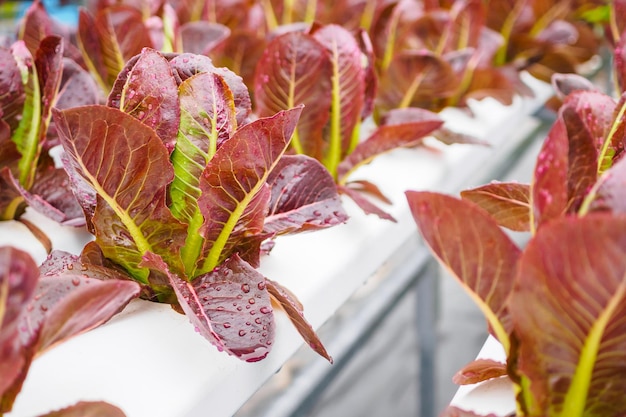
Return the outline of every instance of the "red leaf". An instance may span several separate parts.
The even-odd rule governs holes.
[[[516,267],[521,252],[488,213],[468,201],[458,199],[437,193],[408,191],[406,194],[412,214],[425,241],[443,265],[447,267],[465,288],[477,303],[485,315],[498,340],[508,349],[509,341],[510,317],[507,308],[507,299],[513,287]]]
[[[401,147],[414,146],[419,143],[429,134],[442,126],[443,122],[436,114],[423,109],[413,108],[391,110],[383,120],[382,124],[365,140],[359,143],[356,147],[340,164],[337,171],[338,181],[343,181],[358,167],[370,162],[375,157],[379,155]]]
[[[277,301],[286,313],[300,334],[312,349],[333,364],[333,360],[328,353],[312,327],[304,317],[303,307],[295,295],[276,282],[266,279],[267,288],[273,299]]]
[[[60,410],[51,412],[39,417],[124,417],[126,416],[122,410],[110,404],[103,402],[85,402],[81,401],[74,405],[64,408]]]
[[[332,64],[333,72],[332,78],[333,82],[333,95],[337,95],[332,101],[339,100],[339,108],[331,107],[331,112],[337,112],[337,119],[330,118],[331,128],[333,130],[332,124],[336,122],[339,136],[340,160],[351,151],[353,132],[356,126],[360,122],[365,103],[365,92],[366,86],[365,81],[366,73],[363,67],[363,55],[358,42],[352,33],[340,25],[328,24],[313,31],[312,36],[327,49]],[[325,138],[331,137],[333,133],[326,133]],[[332,142],[333,138],[325,140]],[[331,151],[326,151],[325,156]]]
[[[323,165],[313,158],[303,155],[285,155],[280,160],[266,181],[271,188],[270,210],[265,220],[264,231],[281,234],[312,230],[329,227],[345,222],[348,217],[344,209],[334,181]]]
[[[146,262],[167,273],[183,310],[199,333],[218,348],[245,361],[252,362],[264,359],[270,351],[274,338],[274,320],[269,295],[266,289],[265,278],[237,255],[233,255],[208,274],[197,277],[190,283],[169,272],[162,260],[153,254],[149,254],[144,257]]]
[[[269,201],[269,190],[266,183],[271,171],[287,148],[301,111],[301,106],[287,111],[282,111],[272,117],[258,119],[236,131],[233,136],[220,147],[203,173],[200,182],[201,195],[198,204],[205,220],[201,233],[205,239],[204,262],[198,273],[208,272],[236,251],[237,246],[241,240],[262,232],[264,219]]]
[[[397,220],[390,214],[383,210],[366,197],[361,189],[355,189],[351,187],[351,183],[344,185],[338,185],[337,187],[341,194],[344,194],[351,198],[365,214],[372,214],[377,216],[382,219],[397,222]],[[361,182],[357,182],[357,186],[361,186]]]
[[[62,111],[54,110],[55,121],[68,161],[65,166],[79,190],[90,190],[99,197],[93,220],[96,240],[106,256],[126,268],[136,279],[145,283],[147,271],[138,268],[142,254],[149,250],[161,254],[173,268],[182,269],[178,248],[184,244],[185,226],[174,218],[165,203],[167,187],[174,176],[166,147],[154,131],[132,117],[112,107],[94,105],[75,108]]]
[[[256,67],[254,86],[257,110],[261,116],[268,116],[280,110],[285,110],[304,103],[305,107],[298,123],[294,146],[302,146],[300,151],[321,161],[326,151],[326,145],[322,137],[324,127],[328,123],[331,104],[331,87],[332,67],[328,51],[322,44],[309,35],[299,32],[290,32],[273,39],[267,46]]]
[[[453,376],[453,382],[459,385],[465,385],[478,383],[487,380],[507,375],[507,367],[505,363],[500,362],[490,359],[484,359],[477,359],[465,366]]]
[[[626,214],[626,159],[622,158],[606,172],[598,181],[594,188],[594,192],[593,199],[590,204],[590,209],[596,211],[609,210],[615,213],[619,213]]]
[[[449,406],[437,417],[502,417],[495,414],[484,415],[482,414],[477,414],[471,411],[467,411],[453,406]]]
[[[561,410],[560,415],[586,414],[590,415],[613,416],[626,414],[626,400],[623,395],[626,384],[626,345],[624,339],[626,325],[626,217],[603,213],[591,213],[584,217],[570,216],[551,222],[542,227],[528,244],[520,260],[515,289],[511,296],[509,303],[515,334],[519,341],[518,372],[527,377],[536,408],[533,415],[550,414],[552,410]]]
[[[534,171],[534,176],[531,188],[531,203],[535,228],[539,228],[540,225],[551,219],[559,217],[564,214],[567,207],[568,150],[569,150],[566,126],[563,120],[559,118],[554,123],[539,153]]]
[[[157,51],[148,48],[144,48],[139,58],[131,68],[121,93],[119,109],[126,113],[132,115],[146,125],[154,129],[166,146],[168,151],[172,152],[175,143],[180,121],[180,106],[178,96],[178,88],[168,61]]]
[[[179,85],[189,78],[199,73],[206,72],[218,75],[224,80],[232,93],[235,104],[237,126],[241,127],[250,121],[249,118],[251,111],[251,101],[248,88],[241,77],[229,69],[224,67],[217,68],[209,57],[201,55],[186,53],[175,55],[169,61]]]
[[[96,327],[107,321],[114,315],[125,307],[128,302],[139,295],[140,286],[115,271],[80,263],[77,256],[62,252],[54,251],[42,265],[41,270],[42,275],[38,282],[33,301],[29,305],[27,315],[23,316],[20,330],[24,332],[24,339],[28,339],[38,333],[37,354],[72,337]],[[105,282],[102,278],[109,278]]]
[[[39,275],[36,264],[26,252],[9,247],[0,247],[0,376],[0,399],[4,398],[6,391],[12,387],[14,383],[21,384],[20,375],[30,361],[25,355],[20,338],[19,322],[21,314],[26,311],[27,306],[33,296]]]
[[[476,204],[488,212],[500,226],[508,228],[515,231],[530,231],[530,188],[528,185],[516,183],[492,183],[487,185],[461,192],[461,197]]]

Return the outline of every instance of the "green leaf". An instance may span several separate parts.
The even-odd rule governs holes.
[[[216,74],[206,72],[197,74],[185,80],[179,87],[179,92],[181,111],[181,121],[175,148],[171,158],[174,167],[175,177],[170,188],[172,203],[170,207],[175,217],[190,224],[197,209],[197,200],[200,194],[199,179],[206,166],[222,143],[227,140],[236,129],[236,115],[233,97],[230,90],[222,77]]]
[[[68,156],[70,169],[78,174],[97,194],[98,201],[93,219],[96,239],[106,257],[124,266],[140,281],[147,282],[147,269],[138,267],[143,255],[149,251],[160,255],[177,271],[182,269],[178,252],[184,241],[185,227],[173,217],[165,204],[167,187],[173,178],[173,169],[169,161],[169,153],[156,133],[133,117],[113,108],[102,106],[83,106],[54,113],[62,144]]]
[[[41,94],[37,69],[33,58],[22,41],[17,41],[12,48],[12,52],[20,70],[25,94],[25,99],[20,122],[16,129],[12,135],[12,139],[16,144],[18,150],[22,156],[21,157],[18,165],[19,169],[19,182],[25,189],[29,189],[33,183],[37,164],[37,160],[41,151],[41,145],[39,142],[41,115]]]

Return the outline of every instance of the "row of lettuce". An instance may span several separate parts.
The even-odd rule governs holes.
[[[553,74],[572,73],[606,47],[613,59],[616,90],[622,92],[626,71],[624,64],[624,2],[514,1],[334,1],[331,6],[322,1],[248,1],[216,2],[193,1],[87,1],[80,10],[78,26],[69,29],[52,19],[38,0],[34,2],[0,53],[0,220],[24,222],[51,254],[40,267],[24,252],[10,247],[0,248],[0,399],[0,414],[10,411],[33,359],[52,346],[103,323],[136,297],[167,303],[188,317],[197,331],[220,350],[246,361],[261,361],[271,350],[275,331],[273,305],[284,310],[309,346],[332,362],[294,294],[258,271],[261,257],[269,254],[277,236],[333,227],[349,220],[341,196],[349,197],[365,212],[386,221],[396,221],[382,207],[389,201],[375,183],[349,178],[359,167],[396,148],[419,146],[426,136],[448,143],[481,143],[465,133],[448,130],[437,112],[447,106],[465,107],[469,100],[492,96],[506,106],[515,96],[532,94],[519,75],[525,70],[543,80],[555,80],[559,117],[530,186],[502,184],[468,192],[460,202],[440,204],[437,195],[408,194],[420,229],[437,252],[484,301],[492,329],[517,361],[521,333],[512,333],[508,301],[520,252],[495,231],[502,226],[532,231],[538,239],[545,221],[562,217],[577,225],[596,211],[608,212],[606,229],[616,232],[619,203],[606,203],[619,189],[619,165],[624,139],[624,104],[598,91],[582,77]],[[22,216],[28,207],[64,225],[88,230],[95,237],[78,255],[52,249],[44,232]],[[504,256],[501,267],[485,280],[476,274],[493,269],[481,257],[495,248]],[[117,416],[122,412],[103,403],[81,404],[64,412],[106,411]],[[457,218],[468,211],[490,227],[479,233]],[[531,380],[512,364],[509,372],[525,391]],[[527,393],[520,414],[533,415],[536,404]],[[490,211],[492,218],[471,205],[477,202]],[[365,121],[372,121],[374,128],[363,134]],[[471,284],[488,282],[489,291]]]

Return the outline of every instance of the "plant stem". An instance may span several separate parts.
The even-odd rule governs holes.
[[[425,77],[425,73],[421,73],[415,77],[413,81],[407,90],[401,101],[398,106],[398,108],[406,108],[410,106],[412,101],[420,86]]]
[[[311,23],[315,21],[317,6],[317,0],[307,0],[307,4],[305,13],[304,22],[309,23]]]
[[[283,7],[282,24],[288,24],[292,23],[293,18],[294,0],[283,0]]]
[[[517,0],[513,8],[506,18],[501,29],[500,33],[504,41],[502,45],[497,52],[495,58],[495,65],[499,66],[503,65],[506,61],[506,57],[510,38],[516,21],[524,6],[525,0]]]
[[[611,126],[611,128],[604,142],[600,153],[598,159],[598,164],[597,173],[601,174],[605,171],[611,166],[612,162],[611,160],[607,163],[607,158],[610,158],[609,154],[610,146],[613,142],[613,139],[618,130],[620,122],[626,115],[626,101],[625,99],[620,109]]]
[[[8,204],[0,217],[0,221],[15,220],[18,216],[18,211],[20,207],[24,202],[24,198],[21,196],[16,197]]]
[[[275,14],[272,6],[270,0],[262,0],[261,2],[264,10],[264,15],[265,15],[268,28],[271,31],[278,27],[278,21]]]
[[[187,277],[194,277],[197,266],[197,261],[200,257],[204,241],[204,238],[200,235],[199,230],[205,220],[197,206],[187,228],[188,231],[184,246],[181,249],[181,256],[185,273]]]
[[[337,179],[337,167],[340,161],[341,157],[342,140],[341,133],[341,102],[340,77],[338,63],[338,54],[337,45],[333,45],[333,56],[332,97],[331,105],[330,126],[329,149],[325,159],[325,165],[334,178]]]
[[[381,65],[381,72],[385,73],[387,69],[388,69],[393,58],[395,46],[397,27],[398,26],[400,17],[399,18],[400,13],[393,13],[389,23],[389,27],[387,31],[388,37]]]
[[[224,225],[218,236],[212,244],[208,254],[203,263],[201,270],[197,272],[200,274],[206,273],[214,269],[218,265],[220,257],[224,248],[238,221],[242,216],[244,211],[264,181],[259,181],[251,191],[247,193],[243,200],[239,202],[231,214],[228,220]]]
[[[367,32],[370,30],[373,20],[376,8],[377,2],[376,0],[367,0],[360,20],[360,27]]]

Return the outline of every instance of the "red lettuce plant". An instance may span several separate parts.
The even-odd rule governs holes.
[[[578,65],[587,61],[596,53],[602,39],[594,33],[594,28],[584,16],[591,10],[605,4],[605,2],[589,1],[584,2],[574,1],[516,1],[493,1],[487,11],[487,26],[501,35],[504,42],[501,46],[495,59],[495,65],[501,65],[506,62],[511,62],[521,69],[526,69],[534,76],[548,82],[554,73],[576,73]]]
[[[272,346],[274,326],[270,297],[283,306],[305,339],[322,355],[330,358],[302,314],[302,306],[289,292],[257,272],[263,243],[277,235],[327,227],[343,222],[346,218],[332,179],[318,162],[307,156],[283,157],[302,108],[297,107],[249,122],[250,99],[241,78],[225,68],[215,68],[208,57],[192,54],[164,55],[152,49],[146,49],[130,61],[119,76],[108,99],[108,106],[84,106],[53,113],[66,154],[65,163],[96,240],[85,249],[93,263],[124,270],[128,277],[144,284],[146,297],[180,306],[201,334],[220,349],[248,361],[263,360]]]
[[[411,105],[437,110],[447,106],[465,107],[468,98],[492,97],[507,105],[516,94],[529,95],[532,91],[521,81],[520,72],[525,69],[540,79],[548,81],[553,73],[576,72],[578,65],[589,60],[598,50],[600,38],[575,10],[572,2],[514,1],[492,1],[487,4],[479,0],[466,0],[450,2],[402,0],[388,5],[379,12],[370,33],[374,42],[380,76],[380,93],[376,103],[380,113],[395,108]]]
[[[98,97],[95,85],[86,71],[78,64],[64,55],[66,42],[60,36],[49,34],[54,30],[41,19],[43,12],[39,3],[35,3],[27,12],[21,31],[21,38],[8,49],[1,49],[3,70],[0,79],[0,166],[0,220],[20,219],[26,207],[30,206],[58,222],[78,226],[84,224],[84,217],[69,188],[67,176],[64,170],[56,166],[50,152],[58,144],[51,123],[51,107],[65,108],[96,101]],[[22,219],[44,243],[48,239],[33,225]]]
[[[340,191],[354,199],[365,211],[388,219],[392,217],[363,196],[364,191],[385,201],[384,197],[374,184],[364,181],[349,182],[350,175],[362,165],[368,163],[378,155],[400,147],[417,146],[428,134],[434,134],[444,123],[437,115],[426,110],[415,108],[398,109],[387,114],[381,121],[379,126],[366,138],[361,137],[363,120],[371,115],[376,89],[376,79],[373,66],[373,58],[368,36],[360,30],[357,37],[339,25],[314,26],[306,31],[296,30],[277,36],[270,41],[257,65],[255,76],[255,103],[257,113],[262,116],[300,104],[305,104],[291,146],[296,153],[309,155],[322,162],[334,178]]]
[[[32,362],[38,355],[72,337],[98,326],[107,321],[139,293],[140,287],[136,283],[119,279],[100,280],[93,277],[101,274],[92,267],[87,268],[78,257],[54,251],[39,269],[28,253],[9,247],[0,247],[0,375],[0,415],[11,410]],[[54,416],[91,415],[87,413],[97,411],[109,416],[124,416],[118,408],[103,403],[81,403],[73,407],[46,415]],[[119,278],[114,271],[106,271],[107,278]]]
[[[626,348],[622,341],[626,332],[624,325],[626,226],[624,204],[626,161],[623,157],[626,104],[626,95],[618,102],[600,92],[574,89],[565,100],[538,156],[531,184],[494,183],[462,192],[459,199],[435,193],[409,191],[406,196],[419,229],[432,251],[462,284],[477,302],[487,319],[490,330],[503,346],[508,358],[505,365],[479,359],[458,373],[454,380],[460,383],[472,383],[507,374],[514,383],[517,400],[517,414],[521,416],[580,416],[587,415],[620,416],[626,412],[626,403],[621,396],[626,385],[623,379]],[[518,231],[531,231],[531,237],[525,249],[518,248],[500,227]],[[442,414],[452,416],[460,411],[452,408]]]
[[[455,1],[452,5],[439,5],[434,2],[417,3],[411,0],[406,0],[388,4],[378,15],[370,31],[373,40],[380,80],[380,90],[376,102],[377,111],[383,114],[392,109],[413,106],[438,111],[447,106],[466,106],[467,99],[493,97],[508,105],[516,93],[529,94],[528,88],[519,80],[519,75],[515,68],[493,65],[494,57],[501,43],[501,38],[485,26],[487,6],[480,0]]]
[[[169,2],[162,1],[124,2],[102,1],[87,2],[87,8],[80,8],[77,37],[79,46],[87,66],[105,94],[109,92],[117,78],[118,73],[123,69],[127,61],[141,52],[144,47],[149,47],[166,53],[179,52],[206,54],[225,40],[230,34],[229,28],[221,23],[181,21],[176,11]]]

